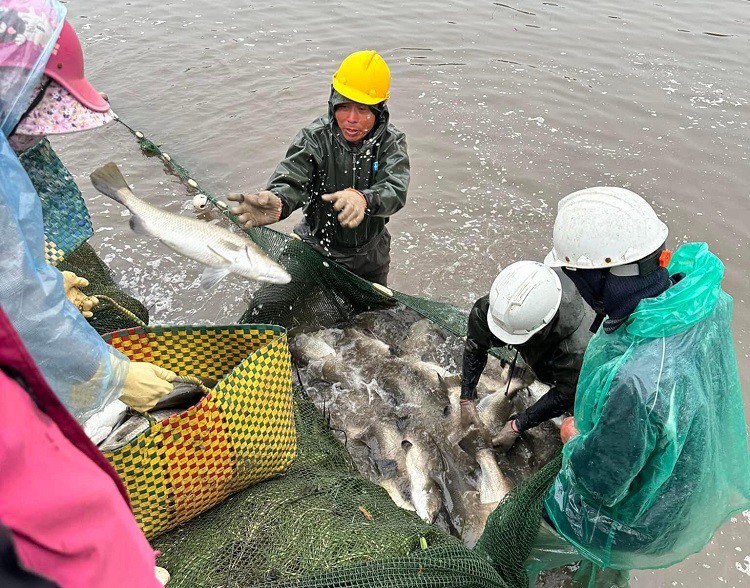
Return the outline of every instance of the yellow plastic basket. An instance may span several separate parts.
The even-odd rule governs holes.
[[[285,329],[272,325],[232,325],[228,326],[165,326],[141,327],[113,332],[103,338],[134,361],[148,361],[183,375],[191,375],[219,380],[214,389],[197,404],[185,411],[153,424],[151,428],[118,450],[104,453],[125,483],[136,519],[147,537],[151,538],[192,518],[215,505],[231,494],[252,484],[283,473],[297,454],[291,384],[291,365]]]

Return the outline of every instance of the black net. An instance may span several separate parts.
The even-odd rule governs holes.
[[[264,285],[255,292],[239,323],[254,323],[279,324],[288,328],[299,326],[327,326],[343,321],[362,311],[383,308],[396,303],[391,297],[379,291],[370,283],[329,260],[299,240],[267,228],[258,228],[245,231],[270,257],[285,267],[292,277],[292,282],[284,285]]]

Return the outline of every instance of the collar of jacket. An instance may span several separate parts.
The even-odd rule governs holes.
[[[679,248],[674,254],[668,268],[669,274],[685,273],[685,277],[657,297],[645,299],[640,302],[626,324],[627,332],[633,336],[645,338],[657,338],[669,336],[682,332],[711,315],[722,293],[721,283],[724,273],[724,266],[720,259],[710,252],[706,243],[688,243]]]

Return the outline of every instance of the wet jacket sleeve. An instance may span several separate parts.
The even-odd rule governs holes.
[[[375,177],[375,183],[367,189],[362,191],[368,203],[368,215],[379,217],[388,217],[405,206],[410,176],[410,164],[407,149],[406,137],[402,132],[389,129],[390,137],[384,140],[378,158],[379,167]]]
[[[585,349],[577,348],[570,339],[561,342],[559,347],[555,351],[555,356],[553,360],[552,372],[554,384],[558,391],[558,395],[572,406],[574,400],[584,355]]]
[[[641,471],[655,447],[657,438],[657,427],[650,417],[648,407],[641,397],[642,390],[650,389],[637,379],[618,372],[613,381],[600,414],[589,430],[569,440],[569,463],[577,492],[597,503],[612,507],[627,496],[633,481]]]
[[[476,388],[480,378],[486,366],[489,351],[495,344],[495,340],[490,331],[487,323],[488,295],[476,301],[469,315],[467,330],[467,338],[464,349],[462,371],[461,399],[475,399],[477,395]]]
[[[288,149],[284,158],[277,166],[267,184],[267,189],[282,199],[282,208],[281,219],[288,217],[293,211],[303,206],[309,198],[314,172],[316,168],[315,153],[321,153],[319,149],[315,149],[311,135],[304,129],[296,135]]]
[[[129,365],[127,358],[105,343],[79,312],[65,297],[61,272],[45,263],[41,203],[27,175],[4,137],[0,138],[0,263],[0,304],[51,387],[66,408],[81,422],[120,394]]]

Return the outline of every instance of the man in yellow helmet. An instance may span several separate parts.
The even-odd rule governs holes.
[[[300,131],[293,140],[283,161],[279,163],[268,182],[266,190],[251,195],[229,194],[229,200],[239,203],[231,209],[247,228],[271,224],[290,215],[296,209],[303,208],[303,218],[293,231],[305,242],[324,255],[369,281],[386,285],[390,261],[390,235],[386,227],[389,217],[405,205],[410,173],[405,135],[389,123],[389,113],[386,102],[389,97],[390,73],[387,64],[376,51],[358,51],[346,57],[333,77],[328,112]]]

